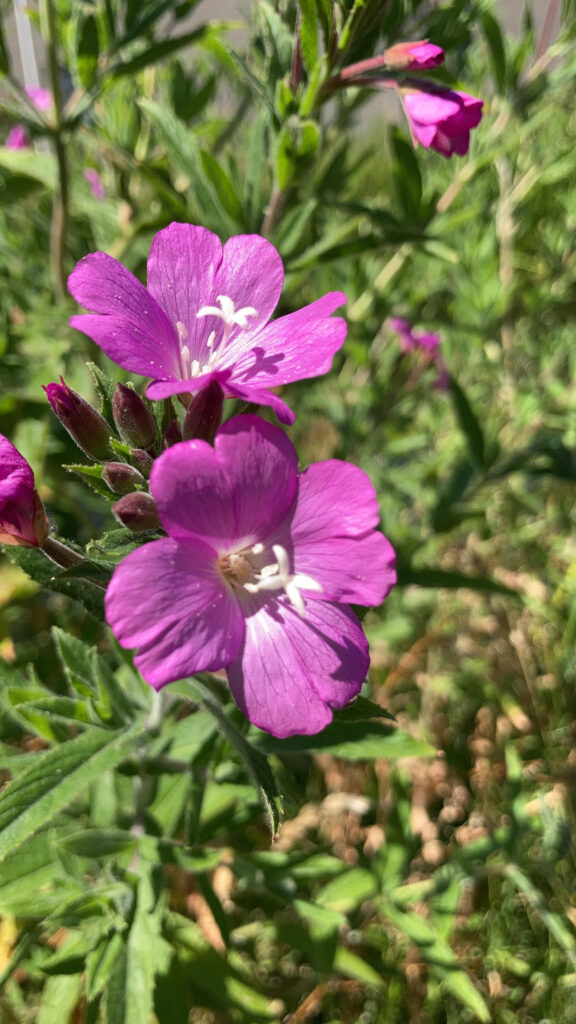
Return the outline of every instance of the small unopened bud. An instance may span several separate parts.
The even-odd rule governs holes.
[[[80,449],[90,458],[96,461],[102,461],[108,458],[110,454],[109,440],[111,435],[111,430],[108,424],[96,409],[73,390],[67,386],[61,376],[61,384],[52,383],[44,388],[49,402],[56,416]]]
[[[154,462],[154,460],[150,454],[142,449],[135,448],[137,449],[131,449],[129,455],[133,464],[147,480],[149,476]]]
[[[164,432],[163,437],[163,443],[165,448],[169,448],[182,440],[182,434],[178,419],[173,419]]]
[[[119,494],[128,494],[134,491],[137,486],[143,486],[145,482],[144,478],[138,470],[127,464],[119,462],[109,462],[104,467],[102,473],[102,478],[112,491]]]
[[[146,449],[154,443],[157,433],[156,423],[152,414],[141,397],[133,389],[118,383],[112,402],[113,418],[122,440],[133,447]]]
[[[384,56],[388,67],[407,70],[430,69],[444,62],[444,52],[442,48],[425,40],[417,40],[397,43],[385,51]]]
[[[224,393],[218,381],[213,381],[198,394],[189,405],[185,414],[182,429],[183,440],[198,439],[204,440],[211,444],[213,443],[215,434],[221,422],[224,398]]]
[[[152,496],[145,492],[134,492],[124,496],[112,506],[112,512],[119,523],[123,526],[136,533],[157,529],[160,525],[156,504]]]

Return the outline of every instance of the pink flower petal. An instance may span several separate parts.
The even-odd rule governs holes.
[[[219,551],[235,551],[262,541],[272,532],[287,514],[293,504],[297,487],[297,459],[293,446],[283,432],[258,417],[247,415],[229,420],[217,433],[214,449],[203,441],[183,442],[172,447],[155,463],[151,476],[151,490],[156,500],[160,518],[165,528],[173,537],[198,536]]]
[[[106,595],[106,617],[120,643],[127,648],[139,648],[134,662],[148,683],[156,688],[199,671],[215,671],[232,660],[237,654],[243,635],[243,616],[231,590],[224,581],[219,569],[215,551],[202,541],[189,538],[184,541],[165,538],[140,547],[127,556],[115,570]]]
[[[307,606],[307,618],[302,620],[285,600],[279,600],[246,619],[245,639],[238,656],[227,668],[229,683],[236,702],[252,723],[281,738],[296,734],[310,735],[321,731],[332,719],[332,708],[343,707],[360,692],[369,666],[368,643],[352,610],[324,602],[311,600]]]
[[[329,316],[333,311],[346,302],[346,296],[340,292],[332,292],[303,308],[269,323],[256,337],[237,335],[230,344],[228,358],[234,362],[233,382],[264,388],[277,386],[293,381],[326,373],[330,369],[334,355],[341,347],[347,334],[347,325],[343,319]]]
[[[144,286],[118,261],[104,253],[98,252],[87,256],[77,264],[68,281],[69,290],[77,302],[94,312],[71,317],[70,324],[92,338],[110,358],[126,369],[145,376],[179,376],[179,360],[180,348],[175,328]]]

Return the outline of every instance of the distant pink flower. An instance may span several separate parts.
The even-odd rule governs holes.
[[[435,67],[444,62],[444,52],[442,48],[425,40],[420,41],[400,42],[387,49],[384,54],[387,66],[404,70],[421,70]]]
[[[400,88],[404,106],[414,140],[427,148],[432,148],[448,158],[454,153],[464,155],[468,151],[470,139],[470,131],[479,124],[482,116],[483,101],[466,93],[427,86],[426,91],[406,88]]]
[[[175,222],[155,235],[148,261],[148,285],[147,289],[115,259],[99,251],[81,259],[69,279],[69,289],[76,300],[93,313],[71,317],[70,324],[87,334],[114,361],[131,372],[154,378],[146,391],[149,398],[162,399],[180,393],[198,393],[216,379],[227,396],[272,407],[280,420],[291,423],[295,417],[286,404],[268,389],[328,372],[334,355],[345,339],[346,323],[329,315],[347,300],[342,292],[331,292],[306,307],[269,323],[283,284],[282,260],[271,243],[256,234],[231,237],[223,247],[217,235],[201,227]]]
[[[103,200],[106,198],[106,194],[100,175],[96,169],[88,167],[86,167],[83,172],[83,176],[90,186],[93,197],[99,200]]]
[[[277,736],[317,733],[330,722],[333,708],[342,707],[360,692],[369,664],[368,645],[358,620],[347,604],[380,605],[396,580],[393,548],[378,530],[378,503],[368,476],[355,466],[333,460],[315,464],[299,475],[295,450],[283,431],[258,417],[247,415],[230,419],[217,431],[214,449],[202,440],[177,443],[154,462],[150,485],[166,537],[137,548],[116,568],[106,595],[106,617],[123,648],[139,648],[134,663],[155,689],[197,672],[225,668],[233,696],[251,722]]]
[[[440,338],[438,334],[415,331],[407,320],[399,318],[391,318],[388,322],[390,327],[399,335],[401,351],[406,352],[417,349],[422,349],[428,352],[432,355],[436,354],[440,346]]]
[[[410,351],[420,350],[426,353],[430,362],[434,363],[438,370],[438,374],[435,385],[439,390],[446,390],[449,386],[449,376],[440,350],[441,342],[440,336],[436,333],[416,331],[407,320],[400,318],[389,318],[388,323],[389,327],[399,335],[401,352],[406,353]]]
[[[15,124],[9,131],[4,144],[5,149],[12,150],[25,149],[30,147],[30,141],[25,126],[22,124]]]
[[[31,143],[26,127],[21,124],[16,124],[10,130],[4,144],[4,148],[13,150],[29,148]],[[36,108],[43,113],[49,110],[52,104],[52,95],[50,91],[41,87],[35,86],[26,86],[24,90]]]
[[[34,487],[34,476],[31,466],[5,436],[0,435],[0,543],[28,547],[41,547],[48,535],[48,524],[45,509]]]
[[[47,112],[52,105],[52,95],[49,90],[38,86],[26,86],[25,91],[32,102],[40,112]]]

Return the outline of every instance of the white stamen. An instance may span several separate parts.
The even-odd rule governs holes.
[[[283,589],[289,601],[296,611],[303,619],[306,615],[305,603],[300,591],[301,589],[322,592],[323,588],[316,580],[306,574],[290,574],[288,552],[280,545],[273,545],[272,549],[278,563],[263,567],[253,583],[245,583],[244,587],[249,593],[272,592]]]
[[[254,555],[258,555],[264,552],[264,545],[259,542],[254,544],[250,550]]]
[[[257,310],[252,307],[246,307],[236,310],[234,301],[228,296],[220,295],[216,297],[220,306],[204,306],[200,308],[196,315],[198,319],[208,316],[216,316],[223,321],[222,335],[218,341],[216,330],[211,332],[206,342],[207,358],[203,363],[198,359],[191,360],[190,348],[185,344],[181,344],[181,361],[183,377],[187,379],[197,377],[212,371],[235,326],[239,327],[240,331],[248,329],[248,318],[258,316]],[[182,321],[176,321],[176,328],[181,343],[185,342],[188,336],[188,329]]]

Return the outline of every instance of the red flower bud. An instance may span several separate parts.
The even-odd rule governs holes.
[[[112,506],[112,511],[118,523],[136,533],[157,529],[160,525],[156,504],[152,496],[145,492],[134,492],[124,496]]]
[[[119,462],[109,462],[104,467],[102,473],[102,478],[112,491],[119,494],[128,494],[135,491],[136,487],[144,485],[145,481],[143,476],[138,470],[127,464]]]
[[[72,389],[67,386],[61,376],[61,384],[52,383],[44,388],[49,402],[56,416],[80,449],[90,458],[96,461],[106,460],[111,454],[109,442],[112,429],[96,409]]]
[[[185,415],[182,428],[182,436],[183,440],[198,439],[205,440],[212,445],[215,434],[221,422],[224,399],[224,392],[217,381],[213,381],[197,395],[188,406]]]
[[[112,406],[114,421],[120,435],[125,442],[133,447],[146,449],[152,445],[156,439],[157,429],[153,415],[141,397],[133,389],[118,383],[116,391],[113,397]]]

